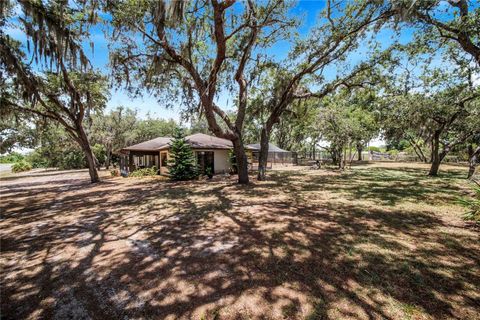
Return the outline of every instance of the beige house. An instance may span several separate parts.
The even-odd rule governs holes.
[[[120,167],[123,175],[127,175],[128,173],[141,168],[155,167],[159,169],[159,174],[164,174],[168,173],[167,163],[170,157],[169,153],[171,137],[160,137],[121,149],[122,154]],[[228,173],[230,169],[229,156],[229,151],[233,148],[232,141],[200,133],[184,137],[193,149],[197,163],[202,173],[204,173],[209,169],[216,174],[223,173]]]

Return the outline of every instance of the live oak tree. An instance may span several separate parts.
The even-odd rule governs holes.
[[[2,79],[6,80],[6,86],[2,85],[1,100],[2,112],[21,112],[52,121],[63,126],[67,133],[82,149],[87,159],[91,181],[95,183],[99,180],[94,157],[84,125],[84,120],[88,117],[90,112],[101,109],[106,104],[106,81],[104,77],[93,70],[82,48],[82,41],[88,35],[87,26],[96,21],[95,2],[83,1],[71,1],[67,2],[23,0],[1,4],[2,14],[0,36],[0,56]],[[4,26],[9,26],[23,32],[27,39],[27,46],[23,45],[4,32]],[[17,16],[14,10],[16,5],[23,11]]]
[[[387,133],[393,133],[409,141],[417,154],[426,162],[431,162],[429,175],[436,176],[442,161],[456,147],[463,144],[480,132],[480,88],[473,80],[473,75],[479,72],[475,64],[468,63],[469,59],[464,56],[456,49],[452,47],[441,55],[446,65],[438,66],[430,64],[430,59],[421,65],[417,75],[413,72],[407,71],[411,77],[399,72],[391,77],[390,86],[384,97],[385,101],[382,112],[384,119],[383,125]],[[425,146],[429,146],[429,155],[425,153]]]
[[[175,133],[179,126],[173,119],[169,119],[155,118],[148,114],[147,114],[146,118],[141,119],[137,119],[135,125],[130,128],[130,132],[132,135],[132,143],[138,143],[149,140],[159,137],[172,137]]]
[[[136,131],[138,124],[136,111],[120,106],[106,114],[96,114],[92,116],[91,135],[93,143],[98,143],[104,146],[105,150],[105,165],[108,170],[111,163],[112,156],[115,152],[137,140]],[[142,136],[140,142],[150,139],[143,139]],[[155,137],[162,136],[160,135],[155,135]]]
[[[7,113],[0,114],[0,154],[11,152],[16,148],[30,148],[34,147],[36,142],[35,135],[35,128],[32,128],[30,119],[25,117],[20,114],[13,114],[7,110]]]
[[[293,103],[289,109],[282,115],[281,119],[272,132],[272,139],[276,145],[285,150],[307,153],[311,152],[315,158],[315,152],[316,146],[322,136],[317,127],[318,114],[321,112],[321,107],[319,107],[318,101],[312,100],[300,100]]]
[[[368,30],[372,31],[376,30],[386,21],[394,15],[392,6],[383,2],[364,0],[355,2],[328,0],[319,18],[318,23],[307,38],[297,42],[289,56],[290,63],[286,64],[290,68],[279,70],[277,80],[273,82],[266,104],[268,111],[268,115],[263,123],[260,136],[260,143],[258,180],[265,180],[268,151],[268,145],[273,128],[280,120],[282,115],[296,99],[321,98],[343,86],[355,81],[356,76],[370,69],[372,62],[359,64],[337,73],[337,77],[332,80],[327,80],[324,73],[326,69],[344,61],[350,52],[354,51],[362,41],[366,41]]]
[[[468,145],[467,150],[469,166],[468,176],[466,177],[470,179],[473,178],[476,170],[476,168],[480,162],[480,133],[476,133],[467,143]]]
[[[458,45],[461,49],[472,56],[479,67],[480,65],[480,8],[476,0],[449,0],[445,1],[433,0],[422,1],[404,0],[391,1],[395,9],[396,15],[401,22],[405,22],[410,26],[416,27],[420,29],[423,37],[430,46],[434,41],[439,46],[443,46],[447,43]]]
[[[371,91],[364,89],[357,89],[352,91],[345,89],[333,94],[326,96],[321,102],[323,107],[317,119],[317,131],[321,133],[322,139],[329,143],[329,146],[325,148],[330,152],[333,162],[338,165],[341,169],[345,168],[346,162],[354,160],[351,154],[351,150],[358,149],[358,145],[362,146],[379,134],[379,128],[376,122],[374,111],[368,104],[372,102]],[[346,153],[348,149],[348,159]]]
[[[244,150],[242,133],[247,105],[249,88],[257,72],[260,50],[270,46],[275,40],[283,37],[284,30],[288,29],[292,24],[285,14],[288,7],[283,1],[256,2],[252,1],[237,3],[233,0],[224,1],[210,0],[197,0],[184,3],[173,20],[168,13],[172,11],[162,2],[155,1],[121,2],[111,2],[109,9],[112,15],[114,45],[111,58],[114,69],[114,76],[118,82],[125,83],[137,94],[146,89],[157,94],[160,101],[167,105],[172,104],[180,99],[191,110],[198,110],[206,118],[210,131],[219,137],[231,140],[238,164],[238,183],[248,183],[247,158]],[[219,96],[226,94],[235,97],[229,101],[235,111],[233,117],[226,112],[226,105],[220,105]]]

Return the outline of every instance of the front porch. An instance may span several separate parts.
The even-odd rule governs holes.
[[[129,151],[131,150],[123,152],[120,158],[120,168],[122,176],[128,176],[129,173],[139,169],[155,167],[157,168],[157,174],[164,175],[168,174],[168,161],[170,157],[168,150],[152,151]],[[219,174],[228,173],[230,169],[228,150],[212,149],[194,149],[195,160],[202,175],[211,173],[214,174]]]

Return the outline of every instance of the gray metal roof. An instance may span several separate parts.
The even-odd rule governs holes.
[[[233,143],[229,140],[220,138],[201,133],[197,133],[186,137],[186,140],[191,144],[192,148],[196,148],[198,149],[202,148],[225,149],[229,149],[233,148]]]
[[[159,137],[154,139],[143,142],[130,146],[124,148],[121,150],[134,151],[153,151],[158,150],[165,146],[168,146],[168,143],[173,139],[170,137]]]
[[[190,144],[194,149],[231,149],[233,146],[232,142],[229,140],[216,137],[201,133],[191,135],[184,137]],[[167,149],[171,146],[169,144],[173,138],[169,137],[160,137],[154,139],[130,146],[124,148],[121,150],[130,151],[155,151]]]
[[[269,143],[268,153],[269,152],[286,153],[290,152],[291,151],[284,150],[278,147],[271,143]],[[256,144],[250,144],[246,146],[249,148],[258,151],[260,150],[260,144],[258,143]]]

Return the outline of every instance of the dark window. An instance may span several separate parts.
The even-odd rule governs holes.
[[[212,175],[214,172],[214,152],[212,151],[200,151],[198,152],[197,153],[197,164],[199,168],[201,174],[207,174],[209,171]]]

